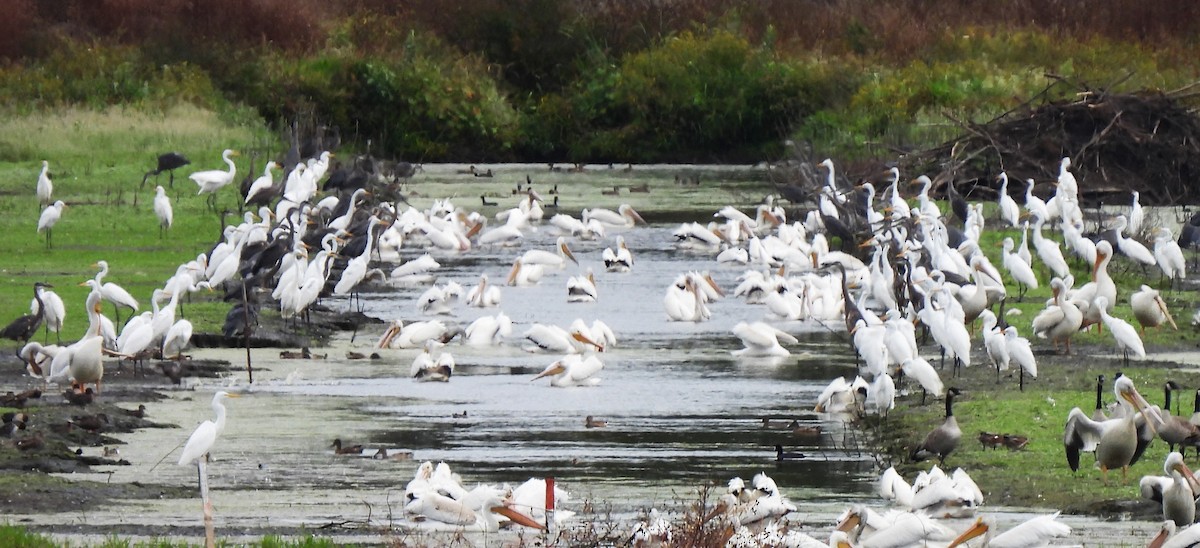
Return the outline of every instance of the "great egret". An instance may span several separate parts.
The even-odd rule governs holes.
[[[216,416],[216,421],[206,420],[197,427],[188,439],[181,454],[178,465],[187,465],[197,461],[209,454],[215,443],[217,438],[223,431],[226,421],[226,409],[223,401],[228,398],[239,398],[238,394],[231,393],[224,391],[219,391],[214,396],[211,404]]]
[[[199,194],[209,193],[209,203],[210,209],[216,210],[216,192],[233,182],[236,172],[236,166],[230,156],[237,156],[237,152],[231,149],[225,149],[222,154],[222,158],[228,166],[228,170],[213,170],[201,171],[190,174],[189,178],[199,186]]]
[[[1016,202],[1008,193],[1008,184],[1009,180],[1006,173],[1001,172],[998,178],[1001,183],[998,200],[999,204],[999,212],[1001,219],[1009,223],[1011,227],[1016,228],[1020,225],[1020,209]]]
[[[170,200],[163,187],[160,185],[156,187],[156,195],[154,201],[154,211],[158,219],[160,228],[160,238],[162,238],[164,231],[171,228],[173,221],[173,211]]]
[[[53,190],[53,185],[48,173],[48,161],[43,161],[41,171],[38,180],[36,190],[39,201],[39,206],[44,206],[50,204]]]
[[[139,306],[138,302],[122,287],[112,282],[103,282],[103,278],[109,273],[109,266],[106,261],[102,260],[93,264],[93,267],[98,267],[100,270],[95,277],[96,286],[101,293],[103,299],[113,303],[117,322],[120,322],[119,311],[119,307],[128,307],[134,312],[138,311]]]
[[[52,248],[52,229],[59,220],[66,205],[63,201],[59,200],[44,208],[40,216],[37,228],[37,233],[46,233],[46,245],[47,249]]]

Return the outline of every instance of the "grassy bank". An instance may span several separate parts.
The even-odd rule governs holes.
[[[0,316],[5,323],[28,311],[34,281],[50,282],[67,305],[68,315],[64,328],[63,340],[76,340],[86,328],[87,318],[81,311],[88,289],[78,285],[99,271],[91,265],[105,259],[111,267],[107,280],[124,286],[149,311],[151,293],[173,275],[178,265],[209,249],[217,241],[221,227],[217,214],[207,211],[203,196],[196,196],[197,186],[185,177],[192,169],[221,169],[220,150],[227,147],[249,152],[280,148],[263,126],[223,121],[213,112],[182,105],[163,112],[112,109],[101,111],[68,109],[0,120],[0,173],[0,232],[8,236],[0,240]],[[152,208],[156,182],[168,188],[168,174],[163,174],[140,188],[144,173],[155,168],[157,154],[176,150],[191,159],[194,165],[181,169],[169,194],[174,208],[174,225],[160,239],[158,221]],[[53,231],[53,249],[46,248],[44,235],[35,232],[41,211],[35,191],[42,160],[49,161],[55,198],[69,204]],[[206,327],[219,326],[226,307],[196,303],[187,307],[189,317]],[[221,193],[221,207],[237,210],[232,188]],[[239,165],[238,181],[249,165],[243,158]]]

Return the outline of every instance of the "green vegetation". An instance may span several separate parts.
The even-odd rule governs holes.
[[[39,10],[32,0],[19,0],[0,27],[0,106],[7,113],[46,112],[69,106],[99,108],[117,105],[160,112],[183,102],[236,114],[248,108],[278,128],[295,120],[338,127],[345,141],[416,161],[758,161],[777,157],[785,137],[813,141],[826,155],[847,160],[889,156],[897,148],[926,147],[958,132],[948,118],[984,122],[1064,77],[1073,84],[1056,88],[1040,100],[1069,98],[1083,86],[1137,90],[1172,90],[1195,81],[1197,49],[1188,21],[1195,21],[1197,8],[1187,3],[1121,1],[1099,10],[1069,8],[1028,0],[966,10],[931,0],[838,3],[701,0],[664,6],[653,3],[608,3],[597,6],[566,0],[476,0],[380,2],[367,0],[238,2],[234,0],[164,6],[150,0],[131,0],[98,8],[92,3],[68,0],[62,10]]]
[[[11,525],[0,525],[0,545],[12,548],[65,548],[73,545],[55,539],[47,535],[34,533],[23,527]],[[309,536],[297,538],[287,538],[271,535],[263,537],[260,541],[237,545],[264,548],[318,548],[331,547],[337,545],[330,539],[321,537]],[[203,546],[203,542],[191,543],[172,540],[131,541],[113,536],[98,545],[104,548],[182,548],[193,546]],[[217,546],[233,546],[233,544],[218,540]]]
[[[143,310],[151,310],[150,294],[175,273],[175,267],[208,250],[219,238],[221,227],[217,213],[210,213],[182,169],[170,194],[174,209],[174,226],[160,239],[157,219],[153,211],[154,178],[138,189],[145,172],[155,167],[157,153],[178,150],[199,166],[220,166],[219,150],[229,145],[248,154],[260,148],[273,151],[277,148],[263,125],[233,124],[220,120],[213,112],[181,104],[165,111],[67,109],[54,115],[32,114],[0,120],[0,147],[8,156],[0,159],[0,231],[10,235],[0,247],[7,260],[0,266],[1,312],[6,322],[28,312],[34,281],[48,281],[67,304],[68,315],[62,340],[73,341],[83,334],[87,321],[81,309],[89,288],[79,286],[99,270],[91,265],[102,259],[110,264],[108,279],[125,287],[140,303]],[[53,230],[54,250],[46,250],[43,236],[35,233],[40,210],[34,190],[42,159],[50,162],[55,197],[69,204],[60,223]],[[185,309],[198,330],[217,331],[228,307],[218,302],[190,302],[182,299]],[[238,211],[231,192],[222,194],[221,207]],[[161,174],[156,182],[168,187],[168,174]]]

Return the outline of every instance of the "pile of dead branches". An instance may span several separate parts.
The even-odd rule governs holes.
[[[1186,102],[1200,94],[1200,83],[1172,92],[1142,92],[1127,94],[1085,89],[1068,101],[1049,101],[1035,106],[1053,87],[1013,110],[984,124],[956,120],[965,134],[937,147],[905,156],[901,161],[903,173],[928,173],[937,181],[952,181],[961,193],[982,199],[995,196],[996,176],[1004,170],[1012,181],[1035,180],[1039,185],[1056,180],[1062,157],[1071,157],[1073,172],[1079,182],[1081,199],[1089,203],[1124,203],[1133,191],[1139,191],[1142,205],[1200,204],[1200,120]],[[1036,187],[1036,194],[1052,194],[1048,185]],[[1023,185],[1010,184],[1010,194],[1022,191]],[[1053,85],[1071,85],[1061,80]]]

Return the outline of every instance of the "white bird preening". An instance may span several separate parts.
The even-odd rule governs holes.
[[[59,220],[66,205],[61,199],[45,207],[39,217],[37,228],[37,233],[45,233],[46,243],[47,250],[52,248],[52,230]]]
[[[593,219],[605,225],[615,227],[632,227],[637,223],[648,224],[630,204],[621,204],[618,208],[617,212],[607,209],[597,208],[589,210],[586,209],[582,211],[583,223],[586,224]]]
[[[435,359],[432,354],[433,350],[441,348],[445,345],[435,339],[430,339],[425,342],[424,350],[414,358],[410,368],[409,376],[417,381],[426,382],[447,382],[453,374],[455,363],[452,355],[446,352],[441,352]]]
[[[607,271],[624,273],[630,271],[633,265],[633,259],[622,235],[616,236],[617,244],[616,249],[610,248],[606,248],[601,255]]]
[[[475,307],[486,308],[496,307],[500,305],[502,297],[501,291],[499,287],[490,283],[488,276],[485,274],[481,274],[479,283],[471,288],[468,292],[466,297],[468,305]]]
[[[600,383],[601,379],[596,376],[604,368],[604,363],[594,354],[588,354],[585,358],[579,354],[569,354],[557,360],[536,376],[530,381],[535,381],[544,377],[552,377],[550,385],[555,387],[594,386]]]
[[[1107,309],[1109,305],[1107,298],[1103,296],[1097,296],[1093,305],[1098,309],[1105,326],[1109,329],[1117,344],[1118,348],[1122,353],[1127,366],[1130,353],[1137,357],[1145,357],[1145,351],[1143,343],[1136,329],[1125,320],[1111,316]]]
[[[173,209],[169,198],[166,194],[165,189],[160,185],[156,187],[156,195],[153,204],[154,211],[159,222],[160,232],[160,238],[162,238],[165,230],[170,229],[173,223]]]
[[[791,353],[779,343],[780,338],[791,344],[795,344],[799,342],[795,337],[762,321],[749,323],[743,321],[736,324],[732,329],[733,334],[740,338],[744,348],[732,351],[733,355],[737,357],[768,356],[787,356]]]
[[[566,286],[567,288],[567,302],[596,302],[598,295],[594,275],[590,266],[584,275],[575,276],[568,278]]]
[[[236,175],[236,166],[231,157],[239,154],[233,149],[225,149],[222,154],[222,159],[228,166],[228,170],[211,170],[195,172],[189,175],[189,179],[193,180],[199,187],[198,195],[208,193],[210,194],[209,203],[211,209],[215,209],[217,191],[231,183]]]
[[[1053,514],[1038,516],[1024,522],[1000,534],[993,535],[996,527],[995,520],[989,516],[979,517],[974,524],[951,542],[947,548],[953,548],[979,536],[984,536],[983,546],[995,548],[1021,548],[1048,545],[1051,539],[1065,537],[1071,535],[1071,528],[1058,520],[1059,512]]]
[[[1168,307],[1157,290],[1143,284],[1140,289],[1131,295],[1130,302],[1133,313],[1140,326],[1140,330],[1143,335],[1147,327],[1158,327],[1165,323],[1169,323],[1174,329],[1179,330],[1171,315]]]
[[[219,390],[212,399],[212,407],[216,416],[216,421],[206,420],[197,427],[188,439],[181,454],[178,465],[188,465],[195,462],[198,468],[199,486],[203,503],[204,520],[207,544],[212,547],[214,538],[212,516],[212,506],[209,498],[206,466],[208,457],[218,437],[224,429],[226,421],[226,409],[223,403],[226,398],[239,398],[239,395]]]
[[[43,207],[52,203],[53,185],[48,173],[48,161],[42,161],[42,168],[37,181],[36,192],[39,202],[39,206]]]

